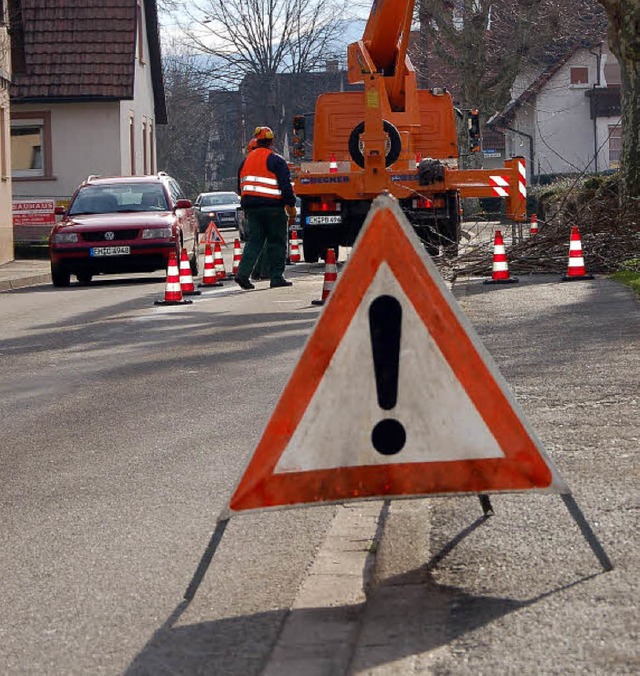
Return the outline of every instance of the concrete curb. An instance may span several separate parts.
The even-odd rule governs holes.
[[[0,292],[15,290],[32,286],[51,283],[51,277],[50,273],[36,275],[14,279],[0,280]]]
[[[261,673],[262,676],[290,676],[346,673],[359,635],[361,618],[365,605],[376,541],[380,535],[381,501],[341,505],[314,562],[301,586],[281,629],[278,639]]]

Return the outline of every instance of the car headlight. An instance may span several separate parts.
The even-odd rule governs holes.
[[[172,234],[172,228],[147,228],[142,231],[142,239],[166,239],[171,238]]]
[[[78,242],[78,234],[74,232],[59,232],[53,235],[52,241],[57,244],[70,243],[74,243]]]

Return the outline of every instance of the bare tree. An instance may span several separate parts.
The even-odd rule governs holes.
[[[541,68],[560,56],[571,46],[580,41],[588,43],[604,35],[605,21],[596,0],[421,0],[419,8],[422,58],[418,60],[428,68],[428,80],[442,80],[443,74],[437,71],[438,65],[453,69],[460,84],[459,101],[463,107],[478,107],[490,114],[502,108],[509,100],[511,89],[516,77],[525,66]],[[431,61],[430,54],[439,57]]]
[[[199,70],[197,61],[192,55],[181,54],[179,50],[164,59],[164,73],[168,123],[158,127],[158,166],[178,179],[187,193],[193,196],[205,189],[205,162],[211,117],[209,107],[207,103],[208,83]]]
[[[640,212],[640,0],[598,0],[606,10],[609,22],[608,35],[610,49],[616,57],[620,65],[622,85],[622,110],[621,197],[623,202],[633,207],[636,213]]]
[[[341,29],[340,20],[344,13],[344,4],[333,0],[195,0],[184,9],[189,19],[188,24],[183,21],[183,29],[200,53],[214,57],[216,62],[226,67],[226,76],[230,82],[237,84],[248,73],[270,75],[280,72],[290,72],[299,73],[314,70],[325,61]]]

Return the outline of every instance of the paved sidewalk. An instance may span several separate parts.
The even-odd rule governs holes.
[[[12,290],[40,284],[47,284],[51,283],[50,266],[48,259],[37,259],[19,259],[0,265],[0,292]]]

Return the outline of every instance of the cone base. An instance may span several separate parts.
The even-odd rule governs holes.
[[[222,282],[219,282],[215,281],[217,282],[212,282],[210,283],[206,282],[202,282],[197,285],[200,287],[221,287],[223,286]],[[201,292],[196,292],[199,293]]]
[[[507,279],[487,279],[482,282],[485,284],[505,284],[516,283],[520,280],[516,277],[511,277]]]
[[[197,295],[201,295],[201,291],[195,290],[191,291],[183,291],[183,296],[190,296]]]
[[[321,300],[313,300],[312,299],[311,304],[317,306],[321,306],[325,304],[325,300],[319,299]]]
[[[566,275],[562,277],[560,281],[574,281],[589,280],[593,280],[595,276],[587,274],[585,275],[580,275],[572,276]]]
[[[176,305],[191,304],[193,301],[185,299],[181,300],[171,301],[164,300],[154,302],[154,305],[158,305],[171,306]]]

